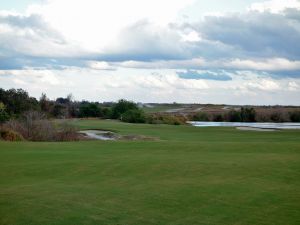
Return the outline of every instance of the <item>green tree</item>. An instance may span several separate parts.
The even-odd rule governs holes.
[[[240,122],[242,121],[241,114],[239,111],[231,110],[230,112],[229,110],[228,117],[228,121],[231,122]]]
[[[120,99],[112,108],[112,118],[115,119],[122,119],[122,113],[123,115],[126,111],[133,110],[137,110],[138,108],[137,104],[133,103],[135,102],[128,101],[124,99]]]
[[[254,108],[248,108],[242,107],[241,110],[241,120],[244,122],[255,122],[256,114],[256,112]]]
[[[8,120],[9,119],[9,115],[7,114],[5,105],[1,102],[0,103],[0,123],[2,123]]]
[[[221,114],[217,114],[213,115],[213,121],[217,122],[221,122],[224,121],[224,116]]]
[[[290,117],[290,120],[293,122],[300,122],[300,111],[293,111],[295,112],[291,112],[289,113]]]
[[[4,89],[0,89],[0,102],[4,103],[6,107],[6,112],[10,115],[14,115],[12,114],[19,115],[26,111],[33,110],[37,110],[39,107],[38,101],[34,98],[33,97],[29,97],[28,93],[22,89],[10,89],[6,91]]]
[[[79,116],[82,117],[100,117],[102,116],[102,112],[100,107],[95,103],[88,103],[81,105],[79,109]]]
[[[209,117],[208,117],[207,113],[203,112],[202,112],[195,114],[192,118],[192,120],[197,121],[209,121]]]
[[[42,94],[39,100],[39,103],[42,111],[47,112],[49,112],[50,111],[51,103],[50,101],[47,97],[45,93],[42,93]]]
[[[145,123],[146,121],[146,117],[143,111],[139,109],[132,109],[127,111],[123,114],[122,115],[122,119],[120,119],[124,122],[133,123]]]

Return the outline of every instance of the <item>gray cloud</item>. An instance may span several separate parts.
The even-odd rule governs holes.
[[[35,15],[26,16],[14,15],[0,15],[0,26],[4,27],[0,32],[0,69],[20,69],[26,67],[63,68],[67,66],[87,67],[87,61],[102,61],[120,66],[137,65],[143,64],[145,68],[165,68],[219,70],[251,70],[267,71],[271,69],[275,77],[299,77],[298,67],[289,68],[294,62],[300,60],[300,47],[298,43],[300,39],[300,11],[296,9],[286,9],[283,13],[277,14],[266,12],[248,11],[247,13],[233,14],[226,14],[222,16],[210,16],[199,22],[195,23],[178,24],[174,23],[162,28],[154,25],[148,21],[140,21],[121,31],[116,44],[108,46],[101,52],[88,52],[64,39],[63,35],[59,33],[45,22],[41,16]],[[270,66],[273,61],[260,63],[258,59],[267,59],[281,58],[283,62],[288,62],[283,71],[282,67]],[[182,40],[182,36],[190,32],[195,32],[199,34],[199,40],[189,41]],[[193,75],[199,79],[213,78],[226,80],[230,79],[221,73],[218,78],[212,77],[208,74]],[[195,59],[204,59],[200,63]],[[138,63],[126,63],[134,60]]]
[[[206,17],[204,22],[195,25],[197,30],[205,39],[218,42],[235,47],[235,57],[241,58],[250,56],[261,57],[279,57],[291,59],[300,59],[300,47],[298,43],[300,39],[300,22],[299,17],[300,11],[295,9],[290,9],[281,14],[275,14],[268,12],[261,12],[251,11],[244,14],[236,14],[218,17],[212,16]]]
[[[123,30],[118,37],[118,43],[114,45],[105,48],[105,54],[101,54],[98,58],[109,61],[121,61],[136,60],[141,61],[164,60],[181,59],[185,59],[190,57],[190,51],[185,44],[180,42],[181,38],[178,31],[169,26],[163,29],[154,25],[148,21],[144,20],[143,21],[139,21],[126,29]]]
[[[84,65],[84,63],[80,63],[78,59],[89,55],[79,47],[67,42],[62,35],[46,23],[41,16],[35,15],[24,16],[16,15],[0,15],[0,69],[18,69],[26,67],[54,67],[68,65]]]

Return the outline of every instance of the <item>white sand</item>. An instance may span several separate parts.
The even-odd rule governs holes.
[[[247,127],[235,127],[239,130],[252,131],[256,131],[269,132],[278,131],[277,129],[265,128],[248,127]]]

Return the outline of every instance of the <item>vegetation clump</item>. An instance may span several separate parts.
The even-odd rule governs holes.
[[[133,109],[126,111],[121,117],[121,121],[131,123],[145,123],[146,121],[146,117],[144,112],[140,109]]]
[[[208,121],[210,120],[208,114],[204,112],[200,112],[198,113],[194,115],[193,115],[191,119],[194,121]]]
[[[23,141],[24,139],[22,135],[15,131],[5,128],[0,128],[0,139],[6,141]]]
[[[1,102],[0,103],[0,123],[2,123],[8,120],[9,118],[9,116],[7,112],[6,113],[6,108],[4,104]]]
[[[152,124],[160,124],[177,125],[181,125],[186,123],[186,118],[183,116],[181,116],[177,115],[177,116],[165,114],[153,114],[147,117],[147,123]]]
[[[290,112],[289,117],[290,115],[290,120],[293,122],[300,122],[300,111],[293,111],[295,112]]]
[[[78,134],[75,128],[74,128],[69,125],[62,125],[56,126],[53,121],[47,119],[44,114],[36,111],[30,111],[23,114],[18,120],[14,119],[4,123],[1,129],[1,135],[3,140],[18,141],[18,140],[39,141],[72,141],[79,140]]]

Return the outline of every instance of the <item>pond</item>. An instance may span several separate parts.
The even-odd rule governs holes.
[[[266,123],[246,122],[211,122],[193,121],[189,121],[188,123],[194,126],[199,127],[249,127],[253,128],[270,129],[300,129],[300,123]]]

